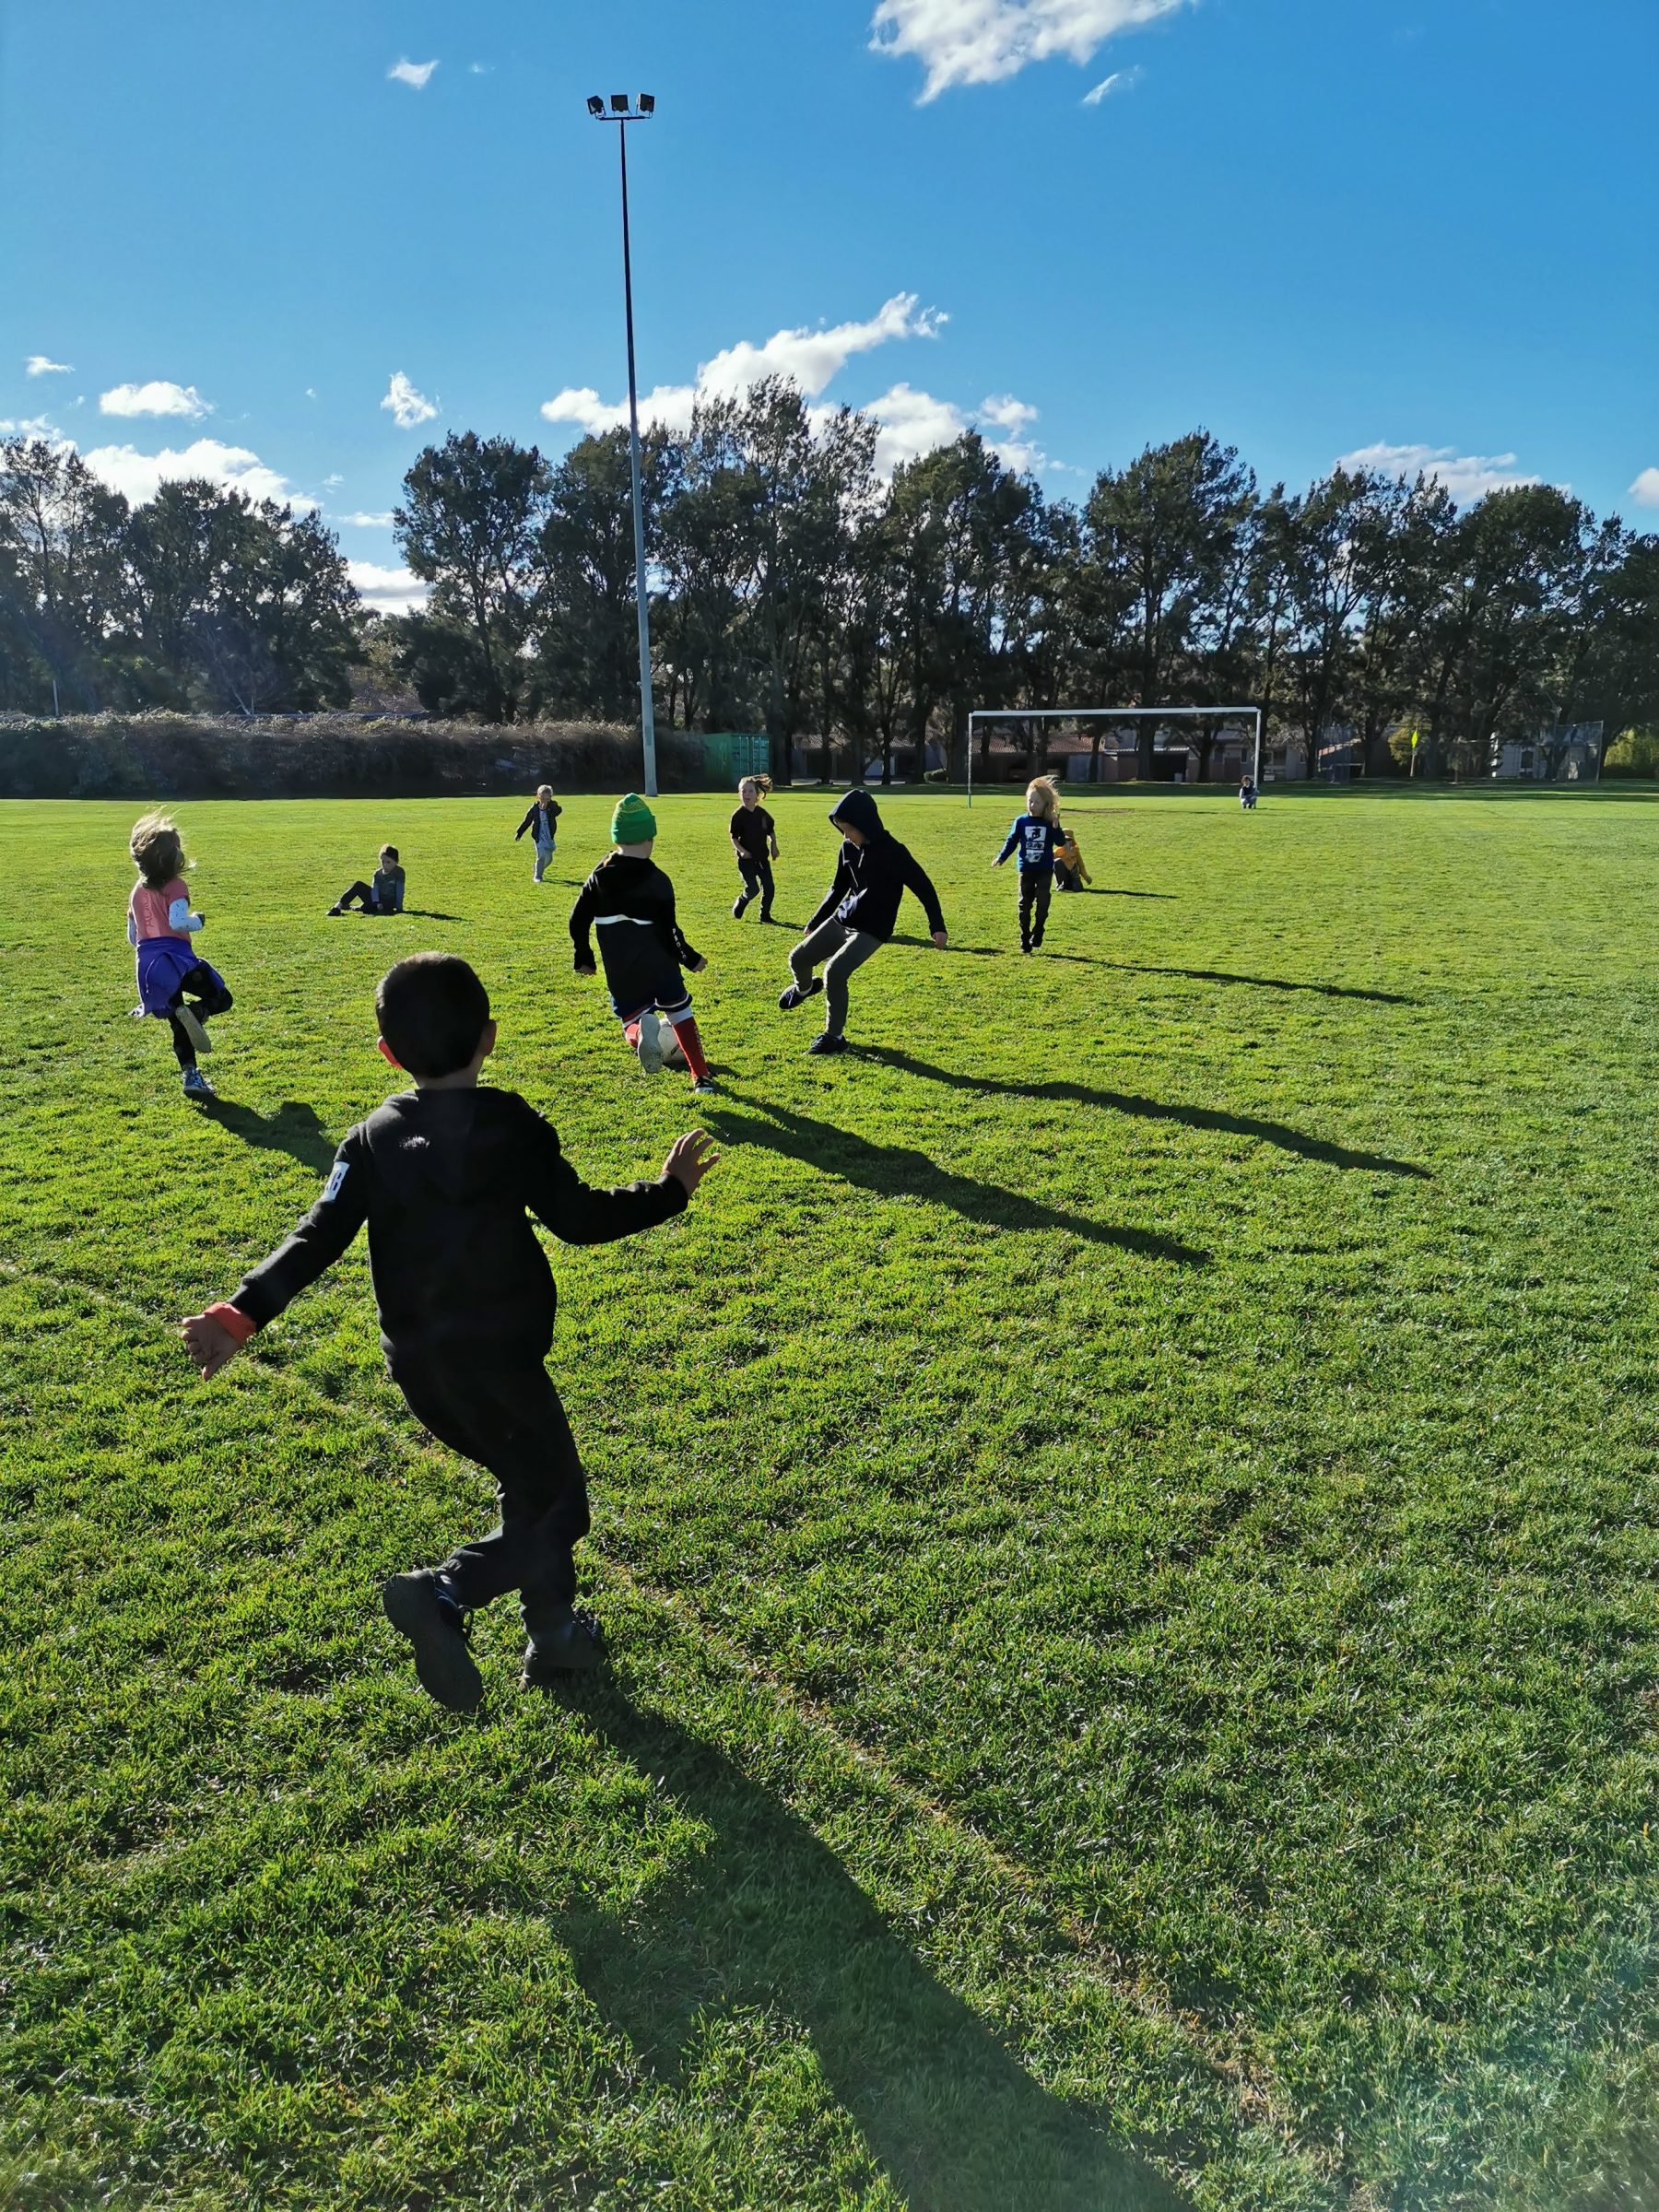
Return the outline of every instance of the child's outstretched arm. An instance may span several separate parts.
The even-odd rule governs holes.
[[[1011,827],[1004,845],[993,864],[994,867],[1002,865],[1015,850],[1018,841],[1018,818]]]
[[[530,1109],[524,1137],[530,1209],[562,1241],[577,1244],[605,1243],[653,1228],[684,1210],[700,1181],[717,1157],[709,1137],[700,1131],[681,1137],[671,1149],[660,1178],[615,1188],[599,1188],[584,1184],[563,1154],[556,1131]]]
[[[903,881],[924,906],[930,932],[936,947],[943,949],[948,937],[938,893],[931,879],[912,854],[906,852],[903,868]]]
[[[583,887],[571,915],[569,927],[574,948],[574,969],[578,974],[590,975],[595,972],[595,964],[591,937],[592,922],[596,900],[592,878]]]
[[[853,887],[852,871],[843,859],[839,861],[830,890],[803,927],[803,935],[809,935],[832,914]]]
[[[342,1145],[322,1194],[293,1232],[270,1258],[251,1272],[228,1301],[221,1301],[182,1322],[181,1333],[190,1356],[206,1381],[217,1374],[256,1331],[269,1323],[346,1252],[367,1218],[367,1173],[352,1136]]]

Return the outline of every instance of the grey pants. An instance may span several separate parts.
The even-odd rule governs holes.
[[[879,949],[883,940],[868,933],[849,929],[832,917],[805,937],[790,952],[789,962],[795,983],[804,990],[818,963],[823,963],[826,1003],[825,1032],[838,1037],[843,1032],[848,1012],[850,976]]]

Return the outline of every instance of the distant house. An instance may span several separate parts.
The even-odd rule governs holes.
[[[1598,723],[1551,725],[1532,738],[1493,739],[1490,774],[1493,780],[1568,782],[1592,782],[1599,780],[1605,724]]]

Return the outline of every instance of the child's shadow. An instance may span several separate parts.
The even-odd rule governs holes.
[[[400,912],[405,917],[431,920],[442,923],[464,923],[467,918],[436,911],[405,907]]]
[[[1194,1266],[1209,1265],[1210,1253],[1157,1233],[1123,1225],[1100,1223],[1081,1213],[1065,1212],[1018,1193],[947,1171],[919,1149],[874,1144],[842,1129],[766,1100],[748,1100],[735,1089],[728,1095],[767,1115],[765,1121],[714,1111],[708,1118],[712,1131],[724,1142],[754,1144],[802,1160],[883,1196],[912,1197],[947,1206],[964,1218],[1003,1230],[1053,1235],[1062,1233],[1116,1246],[1136,1253]],[[901,1054],[878,1054],[893,1064],[903,1064]]]
[[[216,1098],[204,1102],[205,1117],[221,1125],[253,1147],[281,1150],[319,1174],[325,1174],[333,1165],[336,1146],[310,1104],[295,1101],[286,1102],[266,1118],[247,1107]]]
[[[659,2077],[678,2077],[703,2024],[743,2008],[772,2008],[806,2032],[830,2089],[914,2212],[1181,2212],[1186,2201],[1147,2165],[1105,2139],[1108,2116],[1050,2094],[995,2037],[984,2021],[922,1964],[811,1829],[708,1745],[659,1712],[641,1709],[615,1680],[599,1676],[555,1694],[712,1835],[695,1878],[623,1925],[598,1908],[581,1908],[564,1929],[584,1988]]]

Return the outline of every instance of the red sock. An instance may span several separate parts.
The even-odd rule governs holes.
[[[637,1019],[624,1025],[623,1035],[629,1050],[637,1053],[641,1034],[641,1024]]]
[[[673,1021],[674,1032],[685,1054],[688,1068],[694,1080],[707,1080],[710,1076],[709,1065],[704,1054],[696,1023],[693,1018],[686,1018]]]

